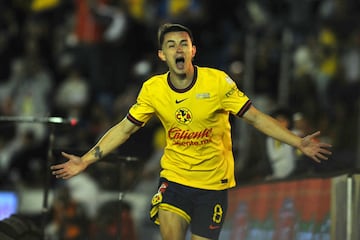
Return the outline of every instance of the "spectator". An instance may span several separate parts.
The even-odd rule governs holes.
[[[90,94],[90,90],[91,86],[90,86],[88,81],[84,78],[79,70],[75,68],[69,69],[68,75],[59,85],[55,92],[55,105],[65,116],[77,118],[81,117],[86,107],[89,102]]]
[[[88,238],[88,221],[85,210],[81,204],[75,200],[73,198],[71,194],[70,189],[64,186],[58,188],[56,192],[56,196],[52,208],[52,218],[46,227],[45,231],[46,239],[53,240],[82,240]]]
[[[289,145],[283,143],[273,138],[267,137],[266,140],[266,147],[267,157],[271,165],[272,170],[272,174],[269,176],[267,176],[267,179],[280,179],[285,178],[289,176],[294,172],[296,165],[296,161],[297,157],[296,153],[296,149]],[[293,127],[292,114],[288,109],[284,108],[279,108],[273,112],[272,115],[282,126],[293,131],[294,133],[299,134],[294,131]]]
[[[3,97],[5,103],[2,107],[2,111],[8,116],[31,117],[46,117],[50,109],[51,105],[49,99],[53,84],[51,76],[41,63],[40,59],[33,55],[30,55],[14,61],[12,73],[6,85]],[[15,128],[15,133],[5,144],[8,148],[2,149],[3,157],[2,155],[3,171],[9,170],[11,174],[7,174],[7,179],[14,183],[18,180],[37,184],[42,175],[38,173],[44,173],[44,163],[46,156],[47,126],[42,123],[20,121],[12,123]],[[29,161],[30,158],[36,161]]]

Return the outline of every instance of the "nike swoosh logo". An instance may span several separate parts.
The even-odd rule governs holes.
[[[178,100],[176,99],[175,103],[178,104],[188,99],[189,98],[184,98],[186,99],[182,99]]]
[[[213,225],[209,225],[209,229],[212,230],[220,228],[220,226]]]

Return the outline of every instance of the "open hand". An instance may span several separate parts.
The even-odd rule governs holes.
[[[332,154],[330,150],[327,150],[332,146],[329,144],[317,141],[316,138],[321,133],[318,131],[310,135],[305,136],[302,140],[300,145],[299,148],[305,155],[309,157],[315,161],[320,163],[323,160],[328,160],[328,156]]]
[[[62,152],[62,156],[63,156],[69,160],[64,163],[63,163],[51,166],[50,169],[52,170],[52,174],[56,176],[56,178],[68,179],[78,174],[84,170],[87,166],[87,164],[83,162],[81,158],[78,156],[73,155]]]

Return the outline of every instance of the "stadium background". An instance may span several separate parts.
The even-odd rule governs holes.
[[[138,239],[153,233],[156,240],[156,230],[146,224],[147,202],[157,176],[153,174],[163,141],[156,119],[102,163],[88,169],[86,174],[68,183],[49,178],[47,164],[53,161],[60,161],[59,152],[66,149],[79,154],[88,149],[104,131],[124,116],[146,77],[167,70],[157,58],[156,30],[159,24],[169,21],[183,23],[193,30],[198,51],[194,63],[198,65],[216,67],[226,71],[251,98],[260,109],[269,113],[278,106],[290,107],[305,133],[317,129],[321,130],[323,140],[333,144],[333,155],[329,161],[320,165],[307,161],[292,179],[283,179],[285,185],[295,179],[326,178],[333,182],[332,177],[355,173],[360,163],[360,105],[359,101],[360,71],[360,36],[358,16],[360,5],[356,0],[281,0],[277,1],[253,0],[240,1],[170,0],[12,0],[0,2],[0,133],[0,187],[2,193],[0,215],[4,219],[14,212],[36,224],[41,233],[61,224],[63,216],[56,216],[56,199],[72,199],[84,212],[74,220],[73,231],[66,239],[84,239],[85,232],[109,230],[116,240],[119,221],[105,217],[115,211],[127,213],[123,218],[133,227]],[[263,137],[239,121],[232,119],[233,123],[236,175],[240,185],[255,184],[268,184],[264,178],[270,172]],[[31,116],[38,117],[59,116],[65,119],[77,118],[78,125],[7,121],[7,116]],[[332,186],[329,182],[329,207],[334,198]],[[9,204],[15,195],[15,210]],[[133,237],[130,230],[126,239]],[[48,208],[44,208],[44,202],[48,202]],[[104,226],[103,230],[93,226]],[[112,226],[112,233],[106,226]]]

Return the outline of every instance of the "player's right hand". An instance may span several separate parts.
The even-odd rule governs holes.
[[[78,174],[87,168],[87,164],[82,161],[81,157],[63,152],[62,151],[61,155],[68,159],[69,160],[61,164],[53,165],[49,168],[52,170],[52,174],[57,178],[68,179]]]

